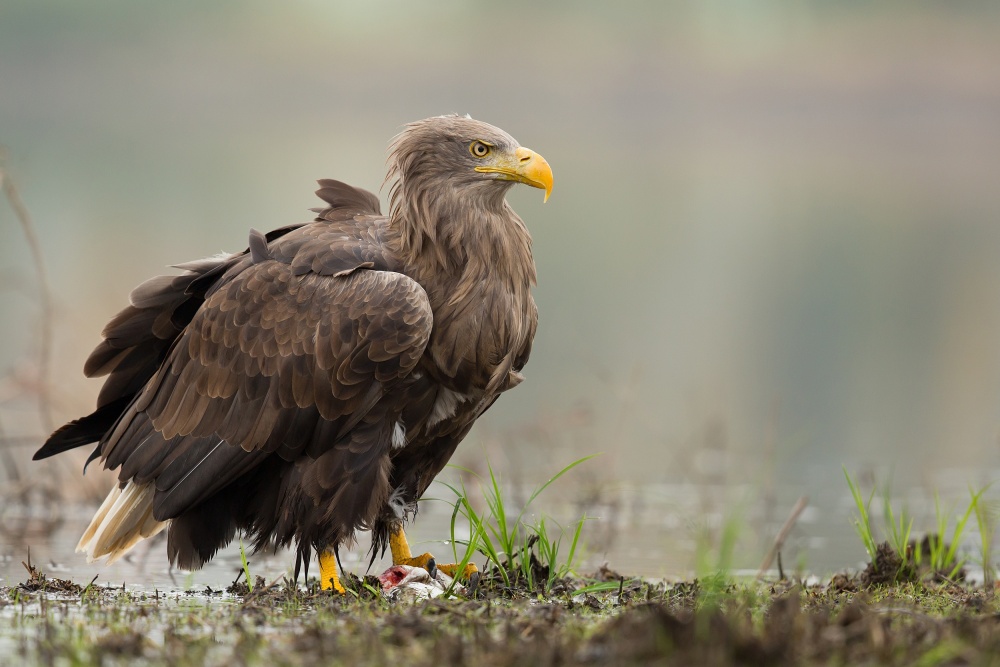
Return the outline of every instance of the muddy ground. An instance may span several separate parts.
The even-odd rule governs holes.
[[[957,583],[924,581],[874,583],[869,573],[839,575],[823,585],[807,585],[791,580],[734,582],[723,578],[666,584],[627,578],[605,568],[590,578],[557,580],[548,593],[485,576],[467,597],[404,602],[388,601],[371,581],[351,580],[352,593],[337,597],[308,586],[258,580],[252,592],[239,580],[228,591],[142,592],[50,578],[33,568],[20,585],[0,589],[0,662],[7,664],[131,664],[137,659],[151,665],[399,665],[665,665],[898,664],[902,665],[985,664],[1000,662],[1000,607],[992,591]],[[605,581],[605,591],[578,592],[596,581]]]

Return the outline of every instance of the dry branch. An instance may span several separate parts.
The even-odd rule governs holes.
[[[784,543],[799,517],[808,505],[808,497],[803,496],[798,499],[786,521],[777,535],[771,549],[760,565],[757,575],[758,578],[762,577],[773,561],[775,557],[779,552]]]
[[[53,319],[53,310],[51,292],[40,244],[32,219],[14,183],[5,167],[6,152],[0,147],[0,186],[21,227],[32,255],[38,284],[42,310],[39,361],[39,389],[38,396],[40,417],[45,430],[49,431],[53,429],[49,391],[49,371],[52,343]]]

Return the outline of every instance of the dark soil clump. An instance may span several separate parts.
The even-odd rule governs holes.
[[[860,576],[861,584],[865,587],[917,581],[917,572],[915,567],[905,562],[887,541],[878,545],[876,556],[874,560],[870,562]]]

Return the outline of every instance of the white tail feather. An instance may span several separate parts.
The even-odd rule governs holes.
[[[158,533],[167,526],[168,522],[158,521],[153,518],[152,510],[155,487],[150,483],[139,485],[129,481],[124,488],[114,487],[105,500],[81,538],[76,550],[87,553],[88,563],[107,556],[107,563],[111,564],[124,555],[139,542]]]
[[[100,507],[82,536],[76,547],[76,552],[87,552],[89,543],[92,541],[96,531],[121,492],[117,484],[110,492]]]

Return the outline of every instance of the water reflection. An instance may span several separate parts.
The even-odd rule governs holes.
[[[780,488],[772,505],[767,503],[750,487],[661,484],[633,487],[571,502],[547,500],[541,503],[546,516],[572,531],[574,521],[585,514],[588,518],[583,534],[582,557],[575,568],[580,575],[595,572],[602,563],[627,576],[676,579],[694,576],[697,560],[753,574],[797,499]],[[5,531],[0,549],[0,576],[6,586],[24,580],[27,575],[21,563],[29,558],[48,574],[86,584],[96,576],[99,583],[160,590],[223,589],[243,574],[238,544],[223,549],[204,569],[192,573],[172,569],[167,562],[165,532],[140,544],[128,556],[109,566],[102,563],[89,564],[73,550],[90,517],[90,508],[70,507],[59,525],[49,533],[37,530],[20,535]],[[825,576],[862,565],[866,554],[852,526],[854,507],[846,488],[830,499],[820,493],[800,515],[782,549],[784,572]],[[441,560],[450,560],[451,505],[441,501],[427,501],[408,530],[413,548],[434,552]],[[934,495],[912,490],[893,499],[897,511],[903,506],[914,518],[914,537],[935,527]],[[250,556],[251,571],[270,582],[291,575],[295,556],[291,551]],[[368,571],[367,535],[362,534],[354,547],[340,551],[344,567],[358,575]],[[941,505],[952,525],[968,502],[965,489],[955,486],[941,490]],[[961,554],[968,558],[970,571],[978,568],[979,534],[971,524],[963,536]],[[730,562],[719,563],[718,554],[722,532],[735,526],[739,542]],[[452,492],[437,482],[426,495],[431,498],[448,498]],[[882,514],[879,497],[871,506],[877,531]],[[389,565],[387,559],[378,559],[370,570],[377,573]],[[456,539],[468,538],[468,526],[458,523]],[[37,517],[22,516],[22,525],[38,525]],[[536,523],[540,515],[528,513],[526,523]],[[715,505],[706,504],[706,497],[715,498]],[[478,555],[474,561],[483,566],[484,558]]]

